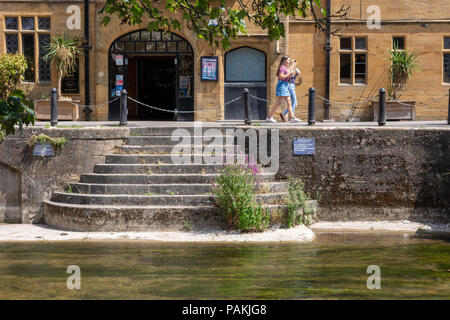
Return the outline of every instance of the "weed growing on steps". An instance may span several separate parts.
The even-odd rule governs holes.
[[[192,227],[190,223],[189,225],[189,222],[185,221],[183,221],[184,225],[184,228],[188,231],[192,231]]]
[[[222,212],[228,219],[230,227],[246,232],[259,231],[263,231],[268,227],[270,219],[270,214],[261,205],[256,202],[255,195],[259,183],[257,175],[258,171],[257,164],[250,164],[246,158],[246,164],[229,164],[222,167],[217,178],[213,182],[212,200],[215,206],[219,207]]]
[[[287,205],[287,209],[284,218],[284,222],[287,228],[300,224],[310,225],[312,223],[314,212],[314,210],[309,208],[306,204],[306,201],[310,199],[309,195],[304,191],[304,183],[300,179],[289,176],[288,179],[288,188]]]

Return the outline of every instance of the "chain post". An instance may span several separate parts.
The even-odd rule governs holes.
[[[127,116],[128,112],[127,105],[127,92],[124,88],[121,92],[120,99],[120,120],[119,125],[122,126],[126,126],[127,124]]]
[[[57,97],[57,92],[56,88],[52,88],[51,91],[51,109],[50,120],[51,126],[56,126],[58,122],[58,116]]]

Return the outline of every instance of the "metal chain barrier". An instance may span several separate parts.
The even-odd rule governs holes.
[[[371,98],[365,99],[367,100],[360,101],[353,103],[348,103],[334,102],[323,97],[317,94],[315,95],[320,99],[329,103],[331,104],[329,105],[333,105],[350,106],[354,106],[360,104],[364,105],[371,100]]]
[[[77,106],[83,108],[87,107],[92,108],[94,108],[102,106],[113,102],[119,99],[119,97],[118,97],[113,98],[113,99],[103,103],[95,105],[91,105],[87,106],[88,105],[83,105],[73,102],[70,100],[58,100],[58,102],[66,102],[75,106]],[[34,99],[33,101],[39,102],[40,101],[49,101],[49,99]]]
[[[201,112],[205,110],[211,110],[211,108],[206,108],[189,111],[182,111],[174,109],[166,109],[153,106],[149,105],[132,98],[128,96],[127,98],[132,101],[140,105],[153,109],[164,112],[181,113],[192,113]],[[241,99],[243,97],[239,96],[223,104],[219,105],[220,107],[225,106],[232,103],[237,101]]]
[[[334,102],[323,97],[317,94],[316,95],[317,97],[322,100],[330,103],[330,105],[352,106],[354,106],[360,104],[364,105],[371,100],[373,99],[371,98],[353,103],[346,103]],[[419,104],[415,105],[407,104],[397,100],[392,100],[392,102],[395,102],[400,104],[406,106],[424,107],[432,105],[435,103],[442,101],[444,98],[448,97],[448,94],[445,95],[429,103],[423,104]]]
[[[445,95],[437,99],[432,101],[432,102],[424,104],[416,105],[407,104],[397,100],[393,100],[392,102],[395,102],[405,106],[425,107],[429,106],[433,104],[441,101],[445,98],[448,97],[448,94]]]
[[[274,99],[268,99],[260,98],[250,94],[249,96],[254,99],[257,100],[265,102],[274,101]]]
[[[100,104],[94,105],[83,105],[72,102],[68,100],[65,102],[71,103],[69,104],[75,105],[82,108],[87,108],[85,107],[93,108],[97,108],[102,106],[113,102],[119,99],[119,97],[116,97],[106,102]]]

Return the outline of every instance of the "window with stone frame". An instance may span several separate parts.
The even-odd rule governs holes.
[[[28,67],[24,75],[24,80],[28,82],[36,82],[37,78],[41,82],[47,82],[51,81],[50,63],[44,60],[43,57],[48,52],[46,48],[50,41],[50,36],[51,18],[47,16],[35,16],[27,15],[25,16],[6,16],[4,19],[5,24],[4,28],[5,46],[6,53],[20,53],[24,55],[28,63]]]
[[[444,37],[443,44],[443,82],[447,84],[450,84],[450,37]]]
[[[339,55],[339,84],[348,84],[352,85],[357,84],[366,84],[367,80],[367,37],[360,36],[350,37],[343,36],[340,38]]]

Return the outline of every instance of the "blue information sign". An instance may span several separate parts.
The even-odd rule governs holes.
[[[297,139],[293,139],[293,154],[296,155],[315,155],[315,138],[295,138]]]
[[[46,142],[43,144],[39,143],[41,142],[36,142],[34,146],[33,155],[34,156],[38,156],[42,157],[49,156],[55,156],[54,151],[52,146]]]

